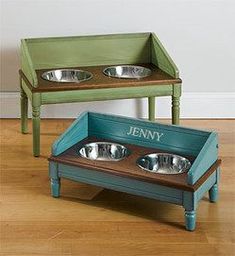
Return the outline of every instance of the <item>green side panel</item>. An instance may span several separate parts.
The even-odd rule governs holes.
[[[24,73],[34,88],[38,86],[38,82],[36,73],[34,67],[30,54],[28,50],[28,46],[27,45],[26,40],[22,39],[21,41],[20,56],[21,64],[21,68]]]
[[[66,150],[71,147],[79,141],[82,140],[88,136],[88,114],[89,113],[85,112],[84,113],[80,115],[66,131],[53,143],[52,148],[52,155],[56,156],[60,154]]]
[[[150,63],[150,33],[140,33],[138,34],[122,34],[110,35],[88,36],[72,37],[50,38],[26,39],[26,41],[33,64],[35,69],[62,67],[87,66],[106,65],[143,63]]]
[[[170,75],[175,78],[179,78],[179,73],[178,69],[173,61],[165,49],[160,41],[154,33],[152,33],[151,36],[151,62],[164,71]]]
[[[24,81],[23,79],[22,82],[22,87],[24,91],[27,96],[27,97],[31,102],[32,100],[32,92],[28,87]]]
[[[176,126],[162,124],[154,122],[149,122],[136,119],[108,115],[89,112],[89,136],[93,136],[101,138],[114,140],[122,143],[126,143],[153,148],[156,148],[168,151],[186,155],[197,156],[210,134],[209,132],[197,130]]]
[[[212,132],[203,146],[192,166],[188,173],[187,182],[191,185],[195,184],[196,182],[205,172],[207,170],[213,165],[218,158],[218,137],[216,133]]]

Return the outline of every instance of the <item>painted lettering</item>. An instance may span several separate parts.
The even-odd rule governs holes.
[[[129,132],[128,130],[127,135],[133,136],[136,137],[141,137],[146,139],[160,141],[161,137],[165,134],[159,132],[150,130],[137,127],[131,126],[130,125]]]

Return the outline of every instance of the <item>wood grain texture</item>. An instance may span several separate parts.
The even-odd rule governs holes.
[[[69,90],[77,90],[94,89],[111,88],[130,87],[135,86],[158,85],[181,83],[181,79],[172,77],[163,71],[152,64],[137,64],[151,69],[153,73],[149,76],[141,79],[122,79],[112,78],[107,76],[103,74],[103,69],[109,66],[90,66],[92,67],[76,66],[72,67],[72,68],[84,70],[92,73],[93,77],[92,79],[79,83],[65,83],[51,82],[43,79],[41,76],[43,73],[52,69],[44,69],[36,70],[38,82],[39,86],[37,88],[33,88],[33,91],[38,92],[62,91]],[[61,69],[65,68],[63,66],[55,68]]]
[[[93,142],[98,141],[107,141],[112,142],[112,140],[98,139],[100,138],[91,137],[81,141],[58,156],[50,156],[49,160],[69,165],[76,166],[103,172],[123,177],[131,178],[152,183],[170,187],[182,189],[190,191],[194,191],[217,169],[221,162],[219,159],[214,165],[213,164],[198,182],[193,185],[187,185],[187,173],[184,173],[176,175],[168,175],[156,174],[148,172],[143,171],[136,165],[136,161],[139,157],[147,154],[165,152],[167,152],[159,149],[154,149],[128,144],[122,144],[130,150],[131,154],[121,161],[117,162],[91,161],[78,156],[78,149],[82,147],[82,145]],[[195,157],[189,156],[183,156],[189,159],[192,164]]]
[[[35,68],[38,69],[59,67],[63,64],[65,67],[82,66],[86,66],[107,65],[124,63],[129,64],[140,62],[146,63],[150,61],[150,33],[132,33],[128,34],[99,35],[91,36],[83,36],[47,38],[43,38],[25,39],[29,53]]]
[[[216,130],[219,134],[220,145],[219,155],[222,159],[219,201],[215,204],[210,204],[207,197],[203,198],[197,213],[197,228],[192,234],[184,230],[184,219],[181,207],[157,201],[108,190],[102,190],[96,187],[64,180],[62,187],[62,197],[58,199],[51,198],[48,176],[48,165],[47,158],[50,153],[50,147],[53,141],[71,124],[73,120],[63,120],[42,120],[41,125],[42,158],[33,158],[31,154],[31,135],[20,135],[20,120],[1,120],[1,146],[0,150],[1,158],[1,193],[0,197],[1,223],[0,235],[1,235],[0,256],[40,255],[44,256],[61,255],[114,255],[137,255],[141,256],[162,255],[191,256],[200,255],[220,255],[233,256],[235,248],[235,209],[234,205],[235,197],[234,183],[235,179],[234,173],[235,167],[235,120],[181,120],[182,125],[200,129]]]

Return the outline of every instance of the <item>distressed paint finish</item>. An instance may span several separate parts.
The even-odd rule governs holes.
[[[179,76],[179,71],[177,67],[169,55],[164,47],[160,41],[154,33],[151,33],[150,39],[151,41],[151,62],[167,73],[176,78],[180,77]]]
[[[121,34],[107,35],[85,36],[64,37],[50,38],[44,38],[26,39],[27,48],[32,60],[35,69],[39,69],[61,67],[87,66],[108,65],[142,63],[150,63],[150,33],[134,33],[132,34]]]
[[[209,168],[209,166],[217,160],[218,156],[218,137],[216,133],[215,132],[211,132],[205,143],[203,147],[199,153],[191,168],[188,173],[188,183],[190,184],[194,184],[203,174],[203,170]]]
[[[179,124],[180,110],[180,104],[181,88],[181,84],[174,84],[173,87],[172,104],[172,124],[178,125]]]
[[[154,121],[155,119],[155,97],[149,97],[148,100],[148,109],[149,115],[148,117],[150,121]]]
[[[55,142],[52,147],[52,155],[57,156],[65,151],[86,137],[93,136],[105,139],[111,139],[118,142],[122,142],[139,145],[152,148],[156,148],[176,152],[179,154],[188,154],[196,157],[188,173],[188,183],[193,186],[191,179],[195,184],[207,170],[205,167],[213,165],[215,158],[218,159],[217,144],[217,137],[213,132],[201,131],[183,127],[159,124],[154,122],[143,121],[131,118],[122,117],[89,112],[85,112],[80,116],[74,122]],[[52,162],[50,159],[49,172],[51,180],[51,190],[54,197],[59,197],[60,182],[60,178],[64,178],[76,181],[90,184],[145,197],[180,205],[185,209],[185,226],[187,230],[192,231],[196,228],[196,214],[198,203],[208,191],[211,202],[216,202],[218,195],[219,168],[211,173],[204,181],[193,190],[189,191],[182,188],[175,188],[165,185],[156,184],[149,181],[143,181],[128,177],[120,176],[110,173],[99,171],[59,162],[55,162],[56,157]],[[194,150],[191,145],[195,145]]]
[[[218,198],[218,189],[219,179],[220,173],[220,169],[219,167],[216,171],[216,181],[212,187],[210,188],[209,192],[209,196],[210,202],[214,203],[217,202]]]
[[[24,134],[28,133],[28,100],[27,96],[22,87],[22,80],[20,77],[20,93],[21,109],[21,132]]]
[[[168,96],[172,96],[172,124],[179,124],[179,105],[181,85],[174,85],[170,84],[146,86],[99,89],[62,91],[48,92],[34,92],[34,89],[40,86],[38,82],[37,75],[35,70],[42,69],[64,67],[106,65],[146,63],[152,63],[170,75],[175,78],[179,78],[179,71],[159,40],[154,33],[136,33],[132,34],[101,35],[93,36],[82,36],[68,37],[46,38],[21,39],[21,66],[22,72],[21,76],[23,79],[21,87],[22,91],[21,109],[22,111],[22,132],[26,132],[26,104],[25,93],[31,102],[33,114],[33,148],[34,156],[40,156],[40,105],[51,104],[109,100],[148,97],[148,103],[149,109],[148,114],[151,121],[155,121],[155,97]]]
[[[32,99],[32,117],[33,135],[33,152],[34,156],[39,156],[40,154],[40,112],[41,102],[41,98],[39,93],[34,93]]]
[[[87,113],[82,113],[76,120],[53,144],[52,149],[52,155],[58,155],[74,145],[78,141],[80,141],[87,137],[88,137],[88,117]]]
[[[61,184],[60,182],[60,178],[58,174],[58,164],[54,162],[50,161],[52,162],[49,162],[49,172],[51,187],[51,195],[54,197],[59,197],[60,195],[60,188]]]

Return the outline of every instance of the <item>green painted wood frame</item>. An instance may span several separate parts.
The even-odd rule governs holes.
[[[28,100],[30,100],[32,107],[33,137],[33,156],[40,156],[40,109],[42,105],[51,104],[97,101],[120,99],[141,98],[148,97],[148,117],[152,122],[155,118],[155,97],[168,96],[172,96],[172,124],[179,124],[179,120],[180,110],[179,105],[181,93],[181,84],[157,85],[119,88],[103,89],[59,91],[51,92],[35,92],[31,89],[39,87],[37,76],[35,70],[48,68],[80,66],[111,65],[124,63],[128,64],[139,63],[152,63],[170,75],[175,78],[179,77],[178,69],[154,33],[138,33],[134,34],[124,34],[74,37],[46,38],[21,39],[21,64],[20,77],[21,99],[21,129],[22,133],[27,133],[28,104]]]

